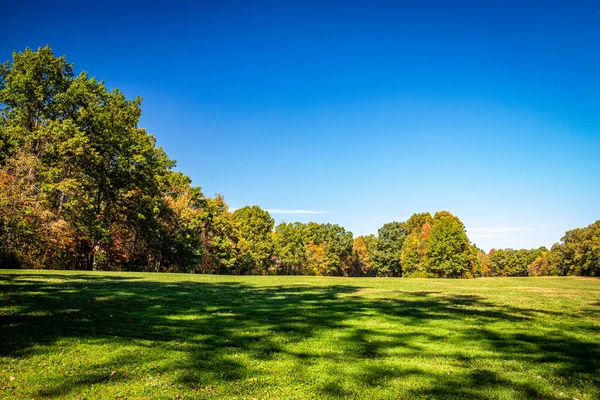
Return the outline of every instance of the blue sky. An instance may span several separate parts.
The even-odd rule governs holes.
[[[206,194],[222,193],[232,208],[255,204],[270,210],[275,220],[336,222],[356,234],[375,233],[384,222],[407,219],[414,212],[447,210],[461,217],[472,241],[484,248],[551,246],[568,229],[585,226],[600,218],[600,3],[596,1],[421,1],[417,2],[339,1],[213,1],[181,2],[6,2],[1,15],[0,59],[9,60],[12,51],[49,44],[57,55],[67,55],[69,61],[131,97],[144,97],[142,125]]]

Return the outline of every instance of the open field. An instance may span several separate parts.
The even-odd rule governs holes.
[[[237,276],[0,270],[0,398],[129,398],[363,398],[367,399],[428,398],[547,398],[600,399],[600,279],[570,278],[488,278],[468,280]]]

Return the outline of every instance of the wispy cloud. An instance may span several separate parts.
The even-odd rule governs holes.
[[[536,229],[528,227],[506,226],[484,226],[482,227],[477,227],[467,228],[467,233],[468,231],[470,237],[475,238],[500,237],[517,233],[530,232]]]
[[[267,209],[265,210],[271,214],[286,214],[290,215],[293,214],[297,215],[302,214],[326,214],[326,212],[322,211],[311,210],[301,209]]]

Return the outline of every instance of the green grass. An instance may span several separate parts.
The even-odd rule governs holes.
[[[322,398],[409,399],[475,398],[496,399],[542,398],[600,399],[600,279],[568,278],[495,278],[463,280],[297,277],[265,277],[203,276],[172,274],[105,273],[0,270],[0,398],[160,399],[179,398]]]

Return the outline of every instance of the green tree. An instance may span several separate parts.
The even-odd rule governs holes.
[[[233,215],[229,212],[229,208],[222,195],[218,195],[213,198],[206,198],[202,224],[202,240],[203,256],[202,261],[198,268],[198,272],[222,274],[236,272],[237,254],[237,243],[238,241],[237,232],[234,226]]]
[[[274,250],[276,257],[276,261],[278,265],[279,273],[290,275],[302,274],[307,273],[306,269],[307,257],[307,251],[304,240],[306,225],[299,222],[289,223],[283,222],[276,226],[273,234]]]
[[[423,227],[426,223],[433,224],[433,218],[429,212],[425,212],[423,213],[416,213],[411,216],[405,223],[405,231],[407,235],[414,233],[418,235],[420,234]]]
[[[268,273],[269,269],[272,265],[273,247],[273,241],[272,232],[274,225],[274,221],[271,217],[268,212],[257,206],[246,206],[234,211],[233,216],[234,225],[236,229],[238,238],[238,254],[237,267],[240,273],[252,273],[261,274]]]
[[[466,276],[470,269],[470,244],[466,234],[464,226],[460,220],[449,213],[441,212],[434,215],[434,222],[428,240],[426,248],[426,256],[424,262],[425,270],[433,276],[442,277],[462,277]]]
[[[352,262],[353,235],[342,227],[335,224],[320,224],[313,222],[309,222],[306,226],[304,237],[304,241],[308,251],[321,258],[320,251],[324,250],[327,261],[327,268],[312,268],[312,270],[324,275],[342,275],[347,274]]]
[[[406,235],[406,224],[401,222],[392,222],[384,224],[378,231],[378,234],[374,262],[378,276],[402,276],[402,250]]]
[[[575,229],[567,231],[559,243],[552,247],[552,252],[556,257],[556,271],[561,275],[600,276],[600,219],[587,227]]]
[[[426,249],[429,236],[432,228],[433,218],[429,212],[424,213],[415,213],[405,222],[405,237],[401,249],[401,260],[403,272],[403,276],[422,277],[427,275],[423,264],[426,254]]]
[[[64,57],[55,57],[50,47],[33,50],[27,49],[22,53],[14,53],[12,63],[5,63],[0,70],[0,169],[5,177],[5,183],[27,198],[17,214],[22,216],[34,204],[40,218],[30,218],[39,223],[41,231],[29,236],[23,235],[28,228],[19,223],[16,214],[4,214],[0,239],[14,234],[28,238],[18,252],[13,245],[4,245],[1,253],[26,266],[101,269],[168,270],[192,271],[201,256],[200,223],[204,199],[200,188],[191,188],[191,181],[183,175],[171,171],[175,164],[156,144],[154,137],[138,126],[141,109],[141,99],[127,100],[119,90],[109,90],[100,82],[83,72],[76,76]],[[26,161],[27,169],[14,169],[17,160]],[[46,241],[40,241],[43,232],[48,236]],[[11,233],[12,228],[25,230]]]
[[[527,276],[533,262],[547,250],[544,246],[540,248],[528,250],[524,249],[514,250],[515,249],[494,250],[490,251],[489,260],[491,270],[495,276]]]
[[[422,262],[422,258],[419,252],[419,238],[417,233],[412,233],[405,237],[402,248],[401,259],[401,263],[403,270],[403,276],[424,276],[424,271]]]

